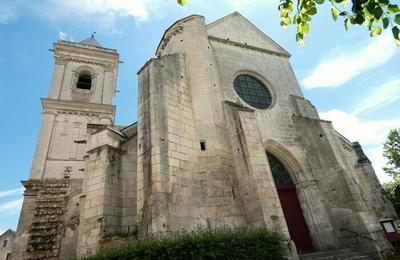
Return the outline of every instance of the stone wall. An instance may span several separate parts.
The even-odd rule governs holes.
[[[355,177],[360,186],[364,198],[370,210],[374,212],[375,216],[380,220],[389,219],[399,219],[391,203],[384,194],[384,191],[377,177],[370,161],[366,156],[358,142],[353,142],[352,145],[353,150],[352,151],[355,158],[352,162],[356,162],[354,166],[355,170]]]
[[[75,256],[76,250],[77,228],[79,224],[79,204],[72,204],[68,203],[75,196],[80,194],[81,181],[65,179],[64,180],[48,179],[43,181],[33,180],[23,182],[26,189],[24,196],[29,198],[29,209],[32,212],[27,212],[28,208],[24,205],[21,215],[25,214],[29,216],[29,223],[21,223],[22,220],[27,222],[28,218],[20,218],[18,239],[15,244],[15,251],[12,255],[13,259],[55,259]]]
[[[237,12],[205,27],[203,17],[195,15],[179,20],[166,31],[157,50],[158,59],[150,60],[139,73],[139,96],[138,143],[139,147],[138,180],[138,210],[145,212],[142,223],[150,223],[151,227],[145,230],[150,233],[173,230],[174,221],[170,219],[176,212],[171,210],[176,202],[183,206],[177,211],[186,218],[180,219],[180,226],[192,227],[198,223],[204,223],[202,216],[197,214],[200,205],[208,205],[206,222],[226,223],[230,225],[265,225],[269,227],[279,227],[287,233],[287,227],[282,215],[266,157],[265,150],[276,155],[287,167],[296,186],[299,199],[316,251],[347,247],[352,244],[366,251],[375,251],[387,246],[373,208],[369,207],[363,194],[365,185],[354,168],[356,158],[348,155],[331,123],[320,120],[314,106],[304,98],[288,60],[290,55],[243,18]],[[273,95],[272,106],[265,110],[254,109],[240,99],[231,85],[236,76],[243,73],[249,74],[261,80]],[[212,197],[203,195],[200,201],[194,195],[198,190],[194,181],[177,179],[170,182],[171,168],[179,166],[184,176],[196,180],[195,173],[219,172],[201,180],[202,188],[212,192],[219,189],[225,205],[223,219],[216,217]],[[182,107],[183,101],[170,98],[169,94],[179,86],[181,96],[188,89],[188,106]],[[377,244],[345,234],[345,228],[373,238]],[[170,147],[183,140],[188,140],[189,148],[174,154]],[[228,201],[228,188],[239,201],[242,209],[234,213],[235,200]],[[183,202],[179,201],[180,189],[174,189],[175,185],[185,183]],[[206,143],[207,151],[201,154],[198,149],[198,141]],[[180,167],[189,155],[191,159],[191,167],[187,169]],[[227,178],[213,188],[213,183],[224,174]],[[187,125],[194,131],[184,131]],[[213,164],[223,164],[224,169]],[[174,120],[178,120],[179,124],[177,129]],[[176,106],[180,114],[175,115]],[[376,197],[367,200],[377,201]],[[235,221],[226,221],[235,217]]]
[[[88,143],[88,156],[86,157],[87,171],[84,180],[84,188],[81,200],[82,205],[81,212],[81,222],[79,232],[79,240],[78,251],[79,255],[83,255],[93,252],[98,249],[103,239],[109,236],[118,235],[129,235],[136,231],[136,172],[136,133],[130,133],[130,138],[114,127],[106,126],[96,131],[91,133]]]
[[[10,230],[5,231],[4,233],[0,234],[0,259],[3,260],[7,260],[11,259],[11,255],[13,247],[15,236],[15,232],[9,229]],[[6,245],[4,244],[5,242],[6,244]]]
[[[320,120],[313,104],[304,98],[289,62],[290,55],[239,14],[235,13],[206,26],[202,16],[193,15],[178,21],[166,31],[157,50],[157,57],[148,61],[138,73],[139,79],[138,122],[126,127],[113,126],[115,108],[110,104],[115,86],[115,79],[118,56],[115,51],[107,49],[95,56],[95,48],[90,47],[82,53],[67,54],[77,51],[78,46],[65,42],[56,46],[56,66],[48,99],[43,99],[43,122],[30,179],[24,183],[26,192],[17,233],[15,259],[64,259],[78,252],[79,256],[95,251],[115,235],[147,235],[221,226],[256,226],[278,229],[289,238],[288,229],[265,152],[271,153],[283,163],[294,183],[315,251],[322,251],[353,246],[367,252],[377,252],[388,245],[378,222],[379,218],[396,217],[392,207],[381,194],[381,188],[369,161],[356,144],[352,144],[333,129],[331,122]],[[249,74],[262,81],[271,93],[273,101],[270,107],[264,110],[252,108],[239,97],[231,85],[238,74]],[[82,93],[72,89],[77,73],[83,69],[96,73],[93,92]],[[358,238],[348,231],[361,234]]]
[[[55,66],[48,97],[51,99],[64,100],[72,100],[80,102],[88,103],[107,104],[111,105],[116,87],[116,79],[118,67],[119,56],[116,50],[102,48],[65,41],[60,41],[54,44],[55,62]],[[79,75],[82,71],[89,72],[92,77],[92,86],[89,90],[75,88]]]
[[[217,85],[219,84],[218,76],[204,25],[204,18],[197,16],[193,16],[181,22],[185,28],[180,30],[182,26],[180,22],[166,32],[167,41],[164,49],[158,53],[160,57],[147,63],[139,73],[138,156],[138,219],[144,234],[148,233],[167,232],[183,229],[190,230],[201,226],[205,227],[225,225],[240,226],[246,224],[239,197],[234,194],[235,187],[233,175],[234,168],[230,145],[226,135],[226,127]],[[177,53],[183,51],[185,55]]]
[[[235,180],[238,184],[238,195],[241,199],[241,203],[245,213],[246,219],[246,225],[266,227],[270,229],[278,229],[289,238],[289,234],[286,225],[275,186],[261,138],[257,121],[254,115],[254,110],[242,106],[231,102],[226,102],[224,107],[229,128],[229,136],[231,141],[236,164]]]
[[[126,129],[122,131],[127,135],[128,139],[122,143],[121,167],[122,188],[121,209],[121,227],[120,232],[124,235],[134,235],[137,231],[137,206],[136,208],[137,200],[136,201],[137,195],[136,193],[137,189],[137,134],[136,125],[130,127],[132,130]]]

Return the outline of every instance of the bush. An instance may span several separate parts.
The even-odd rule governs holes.
[[[212,230],[203,230],[187,233],[182,233],[167,237],[162,237],[136,241],[135,243],[125,244],[121,246],[100,251],[93,256],[82,258],[87,260],[120,259],[128,260],[135,259],[236,259],[284,259],[287,244],[282,235],[276,232],[263,229],[239,229],[221,228]]]

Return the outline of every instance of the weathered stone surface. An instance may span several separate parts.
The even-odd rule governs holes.
[[[84,255],[106,246],[111,236],[144,236],[228,225],[232,227],[254,226],[280,230],[289,240],[292,234],[285,218],[266,151],[276,157],[285,167],[293,183],[314,250],[318,251],[355,249],[366,254],[375,254],[389,245],[378,221],[387,218],[398,219],[393,208],[381,193],[381,187],[370,163],[359,145],[352,143],[335,131],[330,122],[319,119],[318,114],[312,103],[304,98],[288,60],[289,54],[238,13],[234,13],[206,26],[202,16],[194,15],[178,21],[166,31],[157,49],[157,57],[148,61],[138,73],[139,83],[138,122],[126,127],[113,125],[114,111],[111,100],[115,85],[118,54],[112,50],[62,41],[56,44],[56,66],[48,99],[43,100],[43,122],[30,179],[24,183],[26,190],[16,241],[18,248],[15,259],[63,259],[72,254]],[[272,105],[267,109],[255,109],[239,98],[232,85],[239,73],[254,76],[267,87],[272,96]],[[74,88],[80,70],[97,74],[93,79],[94,88],[89,91]],[[294,249],[291,257],[296,258],[297,254]]]

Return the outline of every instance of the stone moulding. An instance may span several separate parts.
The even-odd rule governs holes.
[[[43,108],[43,114],[49,111],[54,110],[58,112],[73,113],[80,113],[78,114],[85,113],[86,110],[88,115],[106,115],[114,118],[115,112],[115,106],[113,105],[98,104],[81,102],[52,99],[44,98],[41,100]]]
[[[65,64],[70,61],[78,63],[85,64],[97,65],[102,67],[108,72],[113,72],[116,68],[115,64],[98,61],[97,61],[93,59],[84,58],[86,59],[81,59],[77,57],[67,56],[63,55],[61,56],[55,55],[55,59],[58,65],[59,64]]]
[[[180,25],[191,20],[196,17],[201,17],[203,20],[204,18],[203,16],[194,14],[184,18],[177,21],[168,28],[165,31],[160,41],[155,54],[157,57],[160,56],[162,51],[165,47],[171,37],[172,36],[169,36],[171,32],[171,30],[175,31],[175,28],[178,28],[177,32],[174,33],[181,33],[183,30],[183,26]]]
[[[217,37],[211,36],[209,36],[209,38],[212,42],[213,41],[234,46],[260,52],[269,54],[280,57],[288,58],[291,56],[286,54],[285,54],[269,50],[253,46],[237,42],[227,39],[222,39]]]
[[[256,111],[255,110],[248,107],[242,104],[236,102],[230,101],[226,101],[222,102],[241,111],[252,112]]]

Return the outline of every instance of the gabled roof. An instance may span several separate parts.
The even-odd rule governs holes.
[[[92,36],[86,39],[79,42],[79,43],[89,45],[98,47],[102,47],[97,41],[94,36],[93,34]]]
[[[0,237],[2,237],[8,234],[10,234],[15,235],[15,231],[14,231],[10,229],[8,229],[8,230],[1,234],[0,233]]]
[[[123,133],[123,134],[129,138],[136,134],[137,134],[137,122],[135,122],[130,125],[125,127],[125,128],[119,130]]]
[[[290,53],[289,53],[265,34],[249,21],[238,12],[234,12],[218,20],[207,25],[207,29],[209,36],[242,44],[275,52],[281,54],[285,56],[290,56]]]

